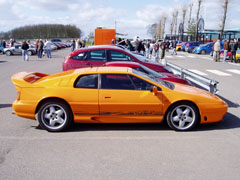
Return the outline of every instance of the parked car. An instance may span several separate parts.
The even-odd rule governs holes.
[[[16,44],[12,47],[6,48],[5,47],[4,52],[7,56],[14,55],[21,55],[22,53],[21,44]],[[37,53],[35,48],[30,45],[29,44],[28,54],[29,56],[33,55]]]
[[[132,68],[120,67],[97,67],[93,68],[83,68],[51,75],[39,73],[20,72],[12,76],[12,81],[18,92],[17,98],[13,103],[13,108],[16,115],[33,120],[37,119],[41,127],[46,130],[52,132],[65,131],[71,123],[159,123],[163,121],[167,122],[170,128],[179,131],[185,131],[193,129],[199,123],[208,123],[221,121],[228,108],[227,103],[222,100],[218,97],[206,91],[190,86],[177,83],[172,83],[158,79],[154,79],[146,74],[140,73]]]
[[[189,53],[193,53],[194,48],[200,45],[201,44],[203,43],[201,42],[189,42],[185,48],[185,51]]]
[[[180,83],[188,85],[191,85],[191,83],[171,73],[162,72],[161,74],[159,71],[159,73],[145,66],[135,62],[127,62],[118,61],[114,62],[108,62],[104,65],[106,66],[115,67],[129,67],[141,72],[147,74],[153,78],[161,79],[164,80],[172,82]]]
[[[176,51],[181,51],[183,49],[183,45],[184,47],[187,43],[188,42],[183,42],[181,43],[176,45]]]
[[[63,64],[63,71],[73,69],[86,67],[90,67],[103,66],[106,62],[115,61],[133,62],[137,62],[141,64],[146,66],[151,69],[158,72],[168,72],[172,73],[171,69],[166,66],[161,65],[158,63],[149,62],[146,58],[140,55],[134,54],[129,51],[123,49],[116,46],[108,45],[100,45],[98,46],[93,46],[86,48],[82,48],[73,52],[67,57],[66,58]]]
[[[194,53],[199,54],[210,54],[210,53],[212,50],[212,48],[214,44],[214,42],[209,42],[211,43],[203,44],[202,44],[194,49]]]
[[[0,47],[0,53],[3,54],[4,50],[4,49],[1,45]]]

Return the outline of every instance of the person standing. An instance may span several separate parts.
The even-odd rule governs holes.
[[[74,38],[72,41],[71,48],[72,53],[75,49],[76,45]]]
[[[220,53],[221,49],[220,40],[219,38],[215,43],[214,45],[214,49],[213,60],[216,62],[220,62]]]
[[[236,54],[236,53],[238,46],[236,38],[235,40],[231,40],[231,42],[229,46],[230,46],[231,54],[231,62],[233,62],[233,60],[236,64],[237,63]]]
[[[21,47],[22,49],[22,55],[23,61],[26,61],[24,60],[29,61],[28,51],[29,47],[29,46],[25,40],[24,40]]]
[[[165,56],[166,44],[165,40],[160,43],[159,53],[160,59],[164,59]]]
[[[52,58],[51,53],[51,42],[47,40],[46,41],[45,45],[47,56],[48,58]]]
[[[43,48],[44,45],[42,40],[40,39],[38,43],[38,58],[42,58]]]
[[[172,55],[177,55],[176,48],[176,40],[174,39],[172,43],[172,46],[173,50]]]
[[[224,62],[226,62],[226,58],[229,50],[229,40],[225,40],[224,45]]]

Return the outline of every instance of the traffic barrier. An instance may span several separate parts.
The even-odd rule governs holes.
[[[193,83],[207,90],[211,93],[213,94],[217,94],[219,92],[217,88],[217,86],[219,83],[219,82],[205,77],[203,76],[188,70],[176,65],[166,61],[162,62],[167,66],[171,68],[175,74],[181,75],[180,76],[180,77],[186,80],[188,80]]]

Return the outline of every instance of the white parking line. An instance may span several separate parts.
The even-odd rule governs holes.
[[[191,71],[195,73],[203,76],[207,76],[207,74],[195,69],[188,69]]]
[[[237,66],[240,66],[240,64],[233,63],[229,62],[229,64]]]
[[[227,71],[238,74],[240,74],[240,70],[232,69],[227,69]]]
[[[167,58],[173,58],[173,56],[164,56]]]
[[[206,71],[216,74],[220,76],[233,76],[231,74],[225,73],[221,71],[217,70],[209,70],[207,69]]]
[[[176,55],[176,57],[183,58],[184,58],[184,56]]]
[[[195,56],[189,55],[186,56],[190,58],[195,58]]]

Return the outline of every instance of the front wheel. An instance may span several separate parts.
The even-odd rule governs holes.
[[[191,103],[185,102],[181,102],[183,103],[178,103],[171,107],[168,112],[167,115],[167,122],[170,128],[171,128],[177,131],[185,131],[190,130],[195,127],[197,123],[199,120],[199,114],[197,108]]]
[[[48,101],[41,106],[37,114],[37,118],[41,127],[46,130],[50,132],[59,132],[67,129],[71,123],[72,121],[72,113],[70,109],[65,103],[56,101]]]
[[[9,56],[11,55],[11,52],[10,51],[6,51],[6,55]]]

